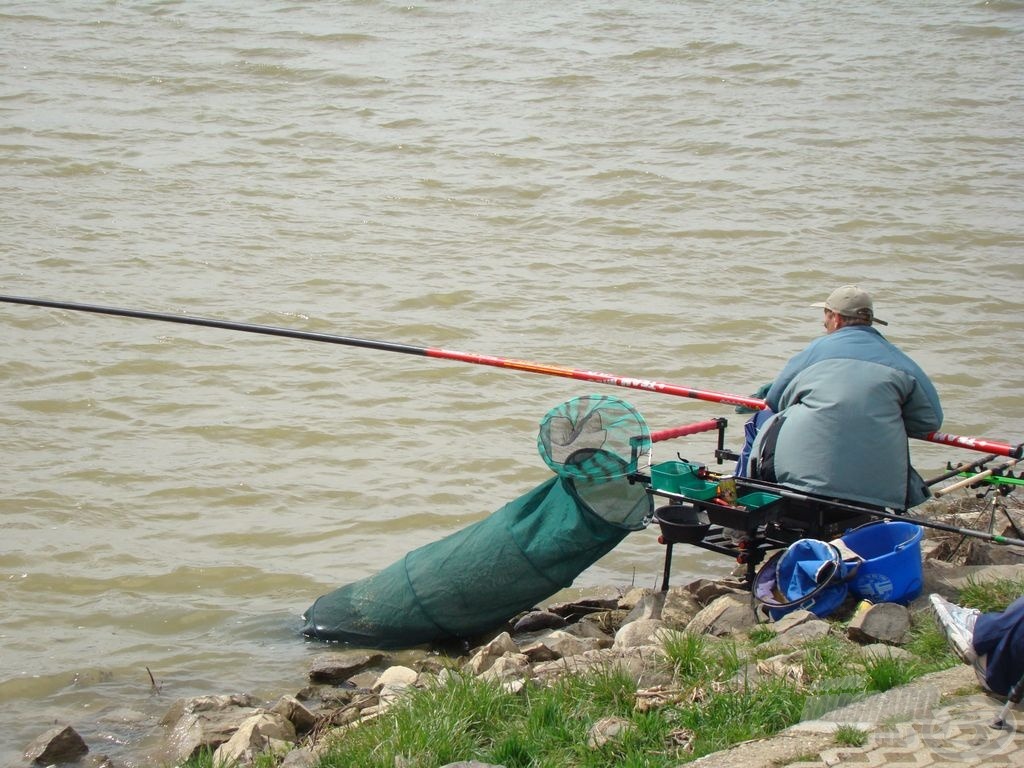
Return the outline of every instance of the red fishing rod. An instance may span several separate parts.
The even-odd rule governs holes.
[[[763,399],[688,387],[646,379],[507,358],[454,351],[440,348],[414,346],[405,344],[285,328],[158,312],[22,297],[0,295],[0,302],[200,326],[373,349],[562,377],[585,381],[761,410],[767,406]],[[1024,452],[1024,444],[1016,446],[993,440],[934,432],[922,438],[927,441],[1005,456],[1020,458]]]

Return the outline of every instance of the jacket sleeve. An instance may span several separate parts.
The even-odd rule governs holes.
[[[928,378],[922,374],[914,377],[915,383],[910,395],[903,404],[902,409],[903,420],[907,434],[912,437],[923,437],[929,433],[937,430],[941,427],[943,419],[943,413],[936,390]]]
[[[802,351],[792,357],[772,383],[765,397],[766,402],[771,410],[777,413],[784,409],[789,403],[782,405],[782,397],[792,380],[803,370],[817,360],[816,350],[820,339],[818,339]]]

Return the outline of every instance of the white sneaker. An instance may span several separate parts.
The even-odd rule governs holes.
[[[980,611],[976,609],[970,609],[959,606],[946,600],[937,594],[930,594],[930,600],[937,619],[955,653],[965,662],[972,663],[977,660],[977,654],[974,649],[973,644],[974,627]]]

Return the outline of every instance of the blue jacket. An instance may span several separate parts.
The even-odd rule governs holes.
[[[775,481],[798,490],[871,505],[904,510],[928,498],[928,490],[910,464],[908,436],[921,437],[940,428],[943,416],[936,389],[921,368],[871,326],[853,325],[818,338],[789,361],[768,392],[766,402],[776,414],[761,427],[751,453],[763,463],[765,450],[774,442]],[[765,436],[777,430],[777,435],[766,441]]]

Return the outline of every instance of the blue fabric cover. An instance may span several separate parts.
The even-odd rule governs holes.
[[[772,619],[777,620],[788,613],[798,609],[808,610],[821,618],[830,615],[846,600],[848,592],[848,580],[854,571],[855,563],[844,561],[837,548],[826,542],[813,539],[800,539],[764,565],[755,580],[753,587],[754,599],[766,606]]]

